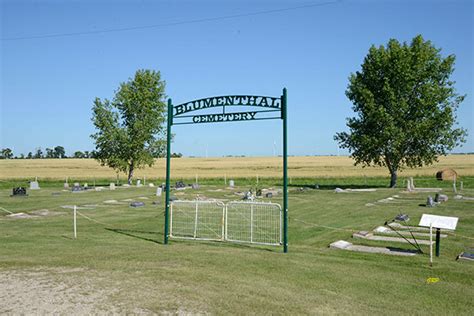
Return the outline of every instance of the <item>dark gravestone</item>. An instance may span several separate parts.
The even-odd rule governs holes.
[[[464,252],[460,254],[457,258],[457,260],[461,259],[462,260],[474,261],[474,253],[466,252]]]
[[[186,186],[186,184],[184,183],[185,182],[180,181],[176,182],[175,187],[176,188],[185,188]]]
[[[145,205],[145,203],[143,202],[133,202],[129,205],[132,207],[141,207]]]
[[[406,214],[400,214],[396,216],[395,219],[396,221],[400,221],[405,222],[409,221],[409,216]]]
[[[22,187],[17,187],[12,189],[12,195],[10,196],[18,197],[22,197],[27,196],[26,192],[26,188]]]
[[[266,198],[272,198],[273,196],[274,195],[270,192],[269,192],[267,193],[266,194]]]
[[[80,192],[84,190],[84,188],[79,185],[78,186],[74,185],[71,189],[72,192]]]

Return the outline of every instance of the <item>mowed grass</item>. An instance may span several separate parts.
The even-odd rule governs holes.
[[[197,174],[199,178],[227,179],[238,178],[272,178],[281,177],[282,171],[282,157],[230,157],[228,158],[180,158],[172,159],[172,176],[178,178],[193,179]],[[116,179],[117,175],[112,169],[102,166],[93,159],[46,159],[28,160],[0,160],[0,179],[31,179],[35,177],[42,179],[85,179]],[[359,166],[354,166],[354,161],[350,157],[336,156],[318,156],[314,157],[289,157],[288,167],[289,177],[296,178],[327,177],[386,177],[390,175],[386,168],[378,167],[363,168]],[[407,169],[399,173],[399,177],[416,176],[434,177],[437,171],[446,168],[454,168],[460,176],[474,176],[474,155],[450,155],[445,157],[440,157],[439,162],[427,167],[414,169]],[[165,175],[166,159],[157,159],[154,166],[135,171],[136,177],[152,179],[163,179]],[[120,174],[121,179],[125,180],[125,174]]]
[[[183,241],[172,240],[169,245],[163,245],[163,199],[154,197],[154,188],[133,188],[111,191],[74,193],[62,191],[60,185],[30,192],[28,198],[11,198],[7,189],[0,190],[0,206],[9,211],[30,213],[35,210],[46,209],[63,214],[26,219],[10,219],[4,210],[0,216],[0,271],[20,270],[24,271],[41,270],[56,278],[58,269],[72,269],[71,277],[85,279],[103,289],[111,289],[106,299],[124,313],[138,309],[147,312],[234,314],[431,314],[472,314],[474,291],[474,263],[454,260],[460,252],[474,245],[474,201],[453,199],[453,193],[445,189],[450,201],[431,209],[419,205],[426,201],[427,193],[404,193],[400,190],[380,188],[375,192],[335,194],[331,189],[332,185],[329,181],[321,190],[300,189],[298,182],[289,191],[289,253],[283,255],[281,247],[264,247],[215,242]],[[411,215],[410,224],[416,225],[422,213],[429,213],[460,217],[458,229],[441,243],[441,255],[430,269],[428,263],[427,246],[422,247],[425,253],[414,257],[405,257],[347,252],[328,248],[329,243],[341,239],[363,244],[411,248],[404,244],[370,243],[350,239],[353,231],[373,229],[401,212]],[[233,200],[239,198],[234,192],[249,189],[243,186],[232,190],[221,185],[209,185],[197,190],[173,191],[172,195],[185,199],[212,197]],[[98,205],[79,212],[95,221],[80,216],[78,220],[78,240],[72,239],[72,212],[61,205]],[[120,200],[129,199],[146,202],[145,208],[130,208],[128,204],[107,206],[103,201],[112,199]],[[386,203],[376,201],[398,194],[394,201]],[[474,190],[467,188],[461,194],[474,197]],[[438,283],[426,283],[429,277],[440,278]],[[281,195],[271,200],[281,204]]]

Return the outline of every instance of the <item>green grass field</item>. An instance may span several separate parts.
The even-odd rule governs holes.
[[[76,193],[66,192],[56,183],[45,184],[40,191],[30,191],[27,198],[12,198],[8,183],[3,182],[0,194],[0,276],[2,282],[0,313],[44,313],[55,312],[96,313],[100,312],[135,313],[287,314],[471,314],[474,304],[474,263],[455,261],[456,256],[465,249],[474,247],[474,201],[453,199],[449,184],[441,182],[429,183],[444,185],[450,201],[431,209],[419,205],[426,201],[427,193],[402,193],[401,189],[385,189],[386,179],[352,179],[348,180],[327,179],[318,190],[301,190],[305,183],[296,181],[291,185],[289,199],[289,253],[283,255],[281,247],[267,247],[217,242],[183,241],[172,240],[169,245],[163,245],[163,200],[154,196],[155,189],[146,187]],[[430,269],[427,245],[423,247],[425,254],[409,257],[357,253],[328,249],[329,243],[341,239],[367,245],[392,246],[409,249],[409,245],[359,241],[351,238],[352,232],[372,229],[401,212],[409,214],[415,226],[423,213],[460,217],[458,229],[441,243],[441,255]],[[197,196],[235,200],[239,197],[223,186],[212,182],[198,190],[188,190],[171,193],[181,199],[193,199]],[[338,185],[349,186],[358,187],[379,187],[376,192],[335,194],[331,188]],[[73,240],[72,211],[64,205],[90,206],[78,211],[89,219],[78,216],[78,240]],[[130,208],[127,203],[112,205],[103,202],[110,199],[145,201],[145,208]],[[37,217],[20,219],[9,218],[7,211],[28,213]],[[462,194],[474,197],[473,186],[468,181]],[[387,203],[376,202],[393,195],[400,197]],[[34,215],[45,208],[50,212],[48,216]],[[429,277],[440,278],[438,283],[426,283]],[[245,190],[247,186],[234,189],[234,191]],[[282,203],[277,196],[273,202]]]

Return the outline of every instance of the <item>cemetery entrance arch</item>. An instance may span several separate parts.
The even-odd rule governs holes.
[[[287,153],[287,91],[285,87],[281,96],[277,97],[253,95],[231,95],[210,97],[187,102],[174,106],[171,99],[168,99],[167,140],[166,188],[164,236],[164,243],[168,244],[169,235],[170,189],[171,138],[171,127],[175,125],[213,123],[243,121],[251,121],[281,119],[283,124],[283,249],[285,253],[288,252],[288,208]]]

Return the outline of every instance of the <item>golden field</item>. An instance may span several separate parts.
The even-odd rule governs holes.
[[[281,177],[282,167],[282,157],[232,157],[230,158],[180,158],[172,159],[172,178],[194,178],[196,174],[201,178],[248,178],[257,176],[264,178],[275,177]],[[108,178],[115,179],[117,175],[115,171],[107,167],[102,166],[93,159],[46,159],[24,160],[0,160],[0,179],[29,179],[36,178],[63,179],[67,177],[71,179],[99,179]],[[353,160],[346,156],[312,156],[310,157],[289,157],[289,177],[298,178],[323,177],[356,177],[365,176],[370,177],[389,176],[387,169],[378,167],[363,167],[353,165]],[[436,172],[444,168],[454,168],[460,176],[474,176],[474,155],[450,155],[445,157],[440,157],[439,162],[427,167],[412,169],[407,169],[399,173],[399,176],[421,176],[434,177]],[[154,167],[141,169],[135,172],[135,177],[160,178],[165,178],[166,159],[157,159]],[[121,178],[126,177],[122,173]]]

